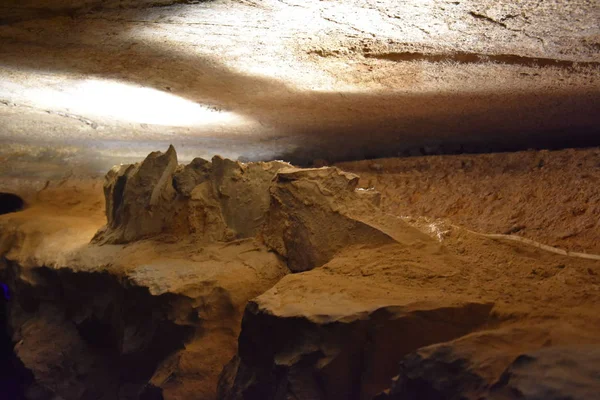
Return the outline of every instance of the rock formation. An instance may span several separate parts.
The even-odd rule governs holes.
[[[29,206],[23,211],[0,216],[0,280],[12,293],[4,320],[18,368],[13,369],[27,399],[172,399],[275,400],[456,399],[561,398],[590,399],[598,392],[599,274],[599,261],[558,255],[523,243],[497,240],[451,225],[407,223],[408,219],[387,213],[390,200],[371,189],[360,189],[358,176],[333,167],[301,169],[282,162],[241,163],[216,156],[211,160],[196,159],[186,166],[179,165],[174,147],[150,154],[142,163],[115,167],[105,176],[103,200],[98,182],[69,180],[48,184],[26,199]]]
[[[543,326],[524,330],[515,327],[489,332],[476,333],[448,343],[426,347],[405,357],[399,365],[400,374],[394,378],[391,389],[375,398],[379,400],[420,399],[424,398],[433,400],[474,398],[490,400],[521,399],[588,399],[597,397],[598,381],[598,346],[589,333],[573,337],[573,333],[562,327]],[[564,344],[569,341],[578,344]]]
[[[95,233],[103,220],[94,208],[100,206],[96,197],[65,200],[78,195],[80,182],[71,187],[67,183],[44,189],[36,206],[2,221],[2,281],[7,283],[15,295],[9,306],[8,321],[18,358],[36,383],[28,386],[27,397],[34,398],[86,399],[91,398],[214,398],[217,379],[224,364],[234,355],[242,312],[247,301],[265,291],[288,272],[277,256],[254,238],[270,206],[268,188],[275,173],[284,163],[261,163],[245,165],[216,157],[210,162],[198,159],[186,166],[178,166],[174,148],[170,147],[166,153],[153,152],[140,164],[115,167],[107,174],[104,185],[107,224]]]
[[[107,225],[95,236],[94,241],[100,243],[125,243],[144,238],[167,233],[178,235],[192,234],[210,241],[254,237],[262,225],[269,207],[269,186],[276,172],[289,164],[281,162],[258,163],[244,164],[215,156],[211,162],[198,158],[186,166],[178,167],[175,149],[171,145],[165,154],[158,152],[151,153],[141,164],[117,166],[106,175],[104,187],[106,202]]]

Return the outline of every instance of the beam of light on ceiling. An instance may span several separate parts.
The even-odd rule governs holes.
[[[64,110],[73,114],[92,117],[101,117],[119,121],[154,125],[178,127],[185,127],[211,125],[237,125],[245,123],[245,118],[232,112],[227,112],[199,104],[170,93],[147,87],[137,86],[122,82],[96,79],[86,79],[72,84],[39,88],[27,88],[22,94],[30,104],[36,107],[55,110]]]

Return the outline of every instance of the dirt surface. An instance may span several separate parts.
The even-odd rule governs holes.
[[[437,156],[387,159],[339,164],[341,168],[361,175],[361,187],[373,187],[382,193],[382,208],[391,215],[411,217],[429,217],[433,227],[437,218],[482,233],[518,235],[564,249],[600,254],[600,190],[600,151],[597,147],[585,150],[535,151],[478,155]]]

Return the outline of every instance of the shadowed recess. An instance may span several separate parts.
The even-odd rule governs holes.
[[[6,193],[0,192],[0,215],[5,214],[21,211],[24,207],[25,203],[23,199],[17,195],[10,193]]]

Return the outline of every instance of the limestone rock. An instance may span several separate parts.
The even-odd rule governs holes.
[[[287,168],[279,171],[271,188],[271,204],[264,232],[264,239],[268,246],[287,259],[288,267],[295,272],[309,270],[327,263],[337,252],[348,246],[359,243],[368,244],[384,244],[394,242],[394,238],[377,228],[361,221],[356,215],[365,212],[377,212],[376,205],[377,199],[366,192],[362,193],[355,190],[358,184],[358,176],[344,172],[334,167],[305,169]]]
[[[176,191],[184,196],[190,196],[193,189],[198,185],[206,181],[210,178],[212,167],[211,162],[201,158],[195,158],[188,164],[179,168],[177,172],[174,174],[173,185]]]
[[[108,223],[96,236],[95,241],[101,243],[124,243],[165,233],[181,237],[191,235],[208,242],[248,238],[256,235],[264,223],[270,204],[269,188],[277,171],[290,165],[282,162],[254,163],[245,164],[216,156],[210,162],[197,157],[188,165],[178,167],[175,151],[172,145],[165,154],[158,152],[152,153],[140,164],[115,167],[107,174],[105,186],[106,208]]]
[[[176,194],[172,184],[173,174],[178,165],[176,151],[171,145],[165,154],[158,152],[153,152],[140,164],[116,167],[107,174],[105,182],[105,189],[107,217],[107,225],[95,238],[96,242],[123,243],[161,233],[169,223],[172,216],[172,209],[171,204]]]
[[[263,226],[270,204],[269,188],[275,175],[280,168],[289,167],[289,164],[280,162],[256,163],[245,164],[215,156],[210,163],[196,160],[175,175],[176,189],[184,196],[184,207],[180,212],[184,219],[183,230],[209,241],[224,241],[254,237]]]
[[[376,400],[403,400],[430,399],[434,400],[473,399],[493,400],[524,399],[591,399],[599,392],[600,384],[597,372],[600,366],[599,349],[592,334],[580,331],[569,325],[538,324],[534,326],[518,326],[474,333],[450,342],[426,347],[404,357],[399,364],[399,375],[394,378],[391,388],[378,396]]]
[[[521,399],[532,400],[538,399],[555,400],[567,399],[580,400],[594,399],[600,397],[600,345],[572,345],[574,346],[554,347],[546,348],[519,356],[504,373],[499,382],[492,387],[489,394],[489,400],[505,400],[517,397]]]
[[[451,306],[429,304],[382,307],[333,322],[313,321],[306,317],[288,317],[271,314],[269,308],[262,308],[256,303],[250,303],[245,314],[239,344],[238,358],[233,360],[225,369],[219,386],[219,398],[228,400],[239,399],[278,399],[293,395],[300,400],[368,399],[383,389],[395,370],[397,363],[404,354],[428,343],[445,340],[462,335],[484,323],[492,306],[486,304],[465,302]]]
[[[212,179],[217,198],[221,206],[223,217],[228,227],[235,232],[236,236],[240,238],[251,237],[257,234],[264,224],[270,203],[269,189],[275,176],[280,169],[291,167],[288,163],[275,161],[266,163],[261,162],[245,164],[215,156],[213,160],[213,174]]]
[[[326,265],[306,272],[286,276],[269,291],[250,302],[246,308],[239,340],[238,358],[229,363],[222,375],[219,388],[219,398],[228,400],[293,398],[301,400],[369,399],[390,385],[389,381],[397,372],[397,366],[402,357],[420,347],[457,338],[470,332],[487,322],[492,304],[411,286],[410,281],[420,266],[407,266],[401,255],[423,266],[427,265],[402,245],[396,243],[377,248],[355,247],[339,254]],[[452,274],[454,266],[442,253],[428,260],[436,274]],[[359,260],[352,255],[361,252]]]

